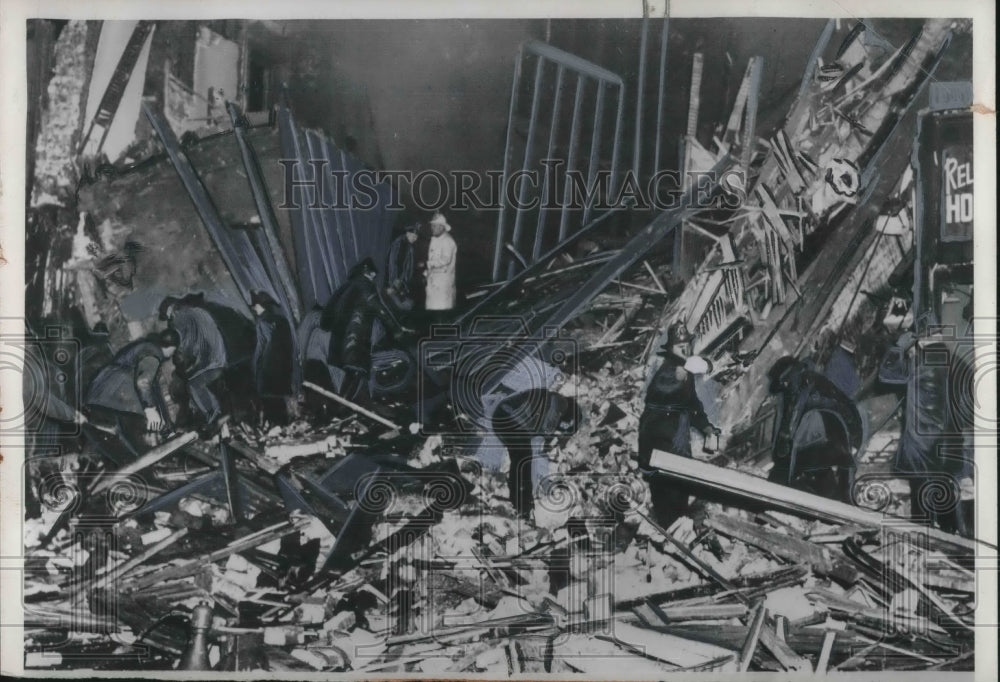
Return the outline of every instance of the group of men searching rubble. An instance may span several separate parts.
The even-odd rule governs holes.
[[[884,361],[877,377],[882,388],[905,387],[905,413],[893,467],[895,475],[909,480],[912,518],[967,537],[973,536],[971,396],[958,396],[959,391],[970,388],[969,369],[940,335],[924,332],[919,339],[913,333],[905,333]],[[781,357],[768,371],[769,392],[776,396],[776,420],[773,433],[771,481],[848,503],[856,503],[854,486],[857,463],[867,437],[865,423],[855,401],[858,379],[843,381],[845,359],[836,353],[823,374],[794,357]],[[691,429],[701,430],[707,444],[721,432],[710,423],[697,387],[697,378],[711,372],[711,363],[692,353],[693,336],[682,322],[669,328],[667,344],[659,351],[663,360],[648,386],[638,434],[638,464],[649,486],[653,517],[664,529],[689,512],[691,488],[658,472],[650,463],[653,449],[692,458]],[[950,359],[944,362],[918,362],[918,352]]]
[[[362,403],[369,401],[373,346],[387,332],[397,339],[414,332],[397,318],[413,310],[415,264],[422,266],[426,285],[425,307],[434,318],[455,307],[456,246],[447,221],[439,212],[428,221],[431,235],[426,262],[417,263],[414,248],[418,235],[418,225],[406,226],[392,243],[386,265],[385,288],[377,286],[378,268],[370,257],[354,265],[345,283],[321,306],[317,305],[295,331],[280,303],[267,291],[252,291],[250,297],[251,320],[234,308],[206,298],[202,293],[165,297],[158,306],[158,317],[167,327],[128,344],[107,358],[107,362],[87,379],[81,409],[51,416],[55,419],[85,423],[114,434],[135,454],[175,428],[174,420],[199,427],[205,435],[216,433],[227,410],[224,402],[249,404],[270,425],[284,425],[296,411],[295,393],[303,366],[318,362],[326,366],[320,383],[329,385],[347,399]],[[161,382],[163,365],[171,360],[174,377],[169,392],[180,410],[172,421]],[[309,348],[308,340],[315,327],[329,335],[321,354]]]
[[[122,347],[93,377],[86,391],[83,414],[53,399],[50,419],[86,423],[116,434],[135,454],[173,428],[160,383],[162,364],[171,359],[179,390],[171,392],[180,407],[179,420],[199,424],[208,435],[215,432],[225,411],[218,396],[223,386],[229,395],[250,396],[269,424],[284,424],[295,411],[294,391],[302,372],[319,383],[329,383],[329,367],[337,368],[340,380],[332,387],[348,400],[368,403],[373,347],[384,332],[400,339],[414,331],[397,321],[397,313],[413,310],[416,226],[403,229],[390,248],[384,289],[377,286],[378,269],[370,258],[360,262],[329,300],[306,316],[295,334],[280,304],[266,291],[251,294],[252,322],[238,311],[197,294],[165,297],[158,308],[166,328]],[[824,375],[792,356],[779,359],[767,374],[777,413],[772,444],[771,481],[853,504],[856,461],[864,445],[866,426],[856,404],[858,380],[843,353],[832,358]],[[894,471],[910,480],[912,515],[964,535],[972,534],[970,430],[951,397],[954,375],[967,369],[915,362],[916,350],[931,351],[945,342],[931,335],[918,339],[909,333],[894,350],[897,358],[878,374],[884,386],[906,386],[906,409]],[[650,465],[653,449],[692,458],[691,429],[700,430],[708,452],[722,433],[710,420],[703,401],[705,380],[712,372],[711,362],[693,353],[695,338],[680,321],[668,329],[666,343],[657,354],[663,359],[648,385],[638,431],[638,466],[649,487],[653,518],[665,528],[692,511],[688,503],[693,491]],[[512,395],[496,407],[492,426],[509,453],[509,500],[519,515],[529,516],[545,484],[548,461],[542,436],[572,434],[583,415],[574,399],[541,389]],[[425,268],[427,308],[433,315],[454,307],[456,248],[446,220],[438,213],[430,222],[432,237]],[[934,504],[933,482],[942,471],[959,483],[961,499],[946,509]],[[307,342],[314,328],[330,334],[320,353]],[[310,376],[310,368],[319,364],[323,377]]]

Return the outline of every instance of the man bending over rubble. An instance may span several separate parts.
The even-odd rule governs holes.
[[[183,298],[166,297],[160,305],[160,319],[166,321],[169,328],[177,332],[180,342],[174,361],[177,373],[183,380],[191,400],[203,419],[206,430],[210,432],[218,426],[223,411],[216,392],[227,370],[248,359],[252,355],[255,336],[253,328],[249,321],[238,313],[218,304],[207,304],[200,295],[190,295]],[[233,315],[243,319],[237,321]]]
[[[653,377],[647,391],[644,410],[639,422],[638,461],[640,470],[649,485],[653,517],[660,526],[667,528],[678,518],[688,513],[688,487],[650,468],[650,457],[654,448],[685,457],[692,457],[690,428],[697,428],[705,435],[717,436],[722,432],[710,423],[695,387],[695,373],[702,373],[707,370],[707,363],[699,357],[692,357],[693,337],[683,322],[677,322],[669,329],[667,342],[658,353],[664,360]]]
[[[130,343],[117,352],[111,362],[99,371],[88,388],[85,401],[90,418],[97,422],[109,422],[114,425],[123,441],[137,454],[141,445],[153,445],[162,429],[170,428],[159,381],[162,364],[174,355],[179,343],[179,337],[176,331],[168,329]]]
[[[492,418],[492,428],[506,448],[510,459],[508,482],[510,500],[517,514],[523,518],[529,518],[536,497],[544,497],[544,480],[548,473],[548,459],[544,451],[545,441],[555,436],[571,435],[579,427],[583,415],[574,399],[546,389],[532,389],[510,395],[497,405]]]
[[[855,464],[854,453],[861,447],[863,439],[863,423],[855,403],[826,377],[807,368],[805,364],[789,356],[779,359],[769,372],[770,391],[779,396],[779,422],[775,430],[773,449],[773,467],[769,476],[772,481],[845,502],[850,502]]]

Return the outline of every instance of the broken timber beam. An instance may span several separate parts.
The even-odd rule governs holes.
[[[819,656],[815,671],[816,674],[826,674],[829,666],[830,659],[837,634],[835,630],[828,630],[825,634],[820,655]]]
[[[210,553],[202,555],[181,564],[166,566],[136,579],[127,581],[127,588],[134,592],[141,592],[169,580],[175,580],[198,574],[204,568],[217,561],[299,531],[306,527],[309,521],[307,517],[301,517],[297,519],[284,521],[233,541],[225,547]]]
[[[304,381],[303,386],[319,394],[343,405],[383,425],[395,430],[401,430],[402,427],[379,415],[363,407],[308,381]]]
[[[839,523],[854,524],[877,529],[887,521],[899,521],[896,517],[861,508],[781,485],[738,471],[718,467],[692,459],[654,450],[651,459],[651,466],[670,476],[809,517]],[[929,540],[962,553],[975,553],[977,542],[930,527],[926,527],[921,530],[926,533]]]
[[[819,575],[831,575],[838,563],[848,564],[843,556],[819,545],[796,537],[764,528],[732,516],[711,516],[705,521],[705,525],[727,536],[764,550],[772,555],[791,562],[807,562]],[[839,572],[846,582],[855,582],[858,572],[841,565]]]
[[[757,607],[754,616],[751,620],[747,635],[740,652],[738,667],[739,672],[747,672],[757,648],[764,623],[767,613],[762,601]]]
[[[108,477],[98,481],[90,493],[97,494],[104,491],[117,478],[125,477],[138,472],[156,463],[183,447],[198,439],[198,434],[192,431],[183,433],[155,447],[142,456],[118,470],[108,475]]]
[[[809,661],[797,653],[782,639],[778,637],[775,629],[765,622],[762,626],[759,635],[760,642],[775,658],[784,670],[796,671],[813,672]]]

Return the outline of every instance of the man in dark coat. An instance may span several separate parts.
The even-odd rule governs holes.
[[[510,500],[518,515],[525,518],[529,516],[543,480],[547,476],[549,462],[544,450],[545,441],[556,435],[571,435],[579,426],[583,416],[575,400],[546,389],[532,389],[513,394],[499,402],[492,416],[492,428],[506,448],[510,459],[508,482]]]
[[[369,376],[371,371],[373,328],[376,319],[396,337],[406,332],[381,299],[375,281],[377,271],[371,258],[367,258],[352,269],[348,280],[332,296],[324,308],[320,321],[320,329],[331,332],[327,360],[329,364],[340,367],[346,374],[340,390],[341,395],[350,400],[367,400],[369,394]]]
[[[170,424],[159,380],[163,363],[174,355],[179,346],[179,334],[174,330],[168,329],[131,343],[117,352],[111,362],[98,372],[88,388],[85,401],[90,418],[97,423],[103,422],[115,425],[124,440],[136,453],[143,444],[154,445],[157,435]]]
[[[253,322],[232,307],[206,299],[202,292],[179,297],[166,297],[160,306],[160,321],[167,321],[166,312],[170,305],[197,307],[203,309],[211,316],[219,330],[226,352],[228,365],[232,367],[242,364],[249,365],[255,349],[253,330]]]
[[[215,393],[215,384],[221,380],[225,371],[230,365],[226,342],[219,324],[211,312],[203,306],[200,297],[187,297],[183,300],[168,296],[160,305],[160,318],[167,321],[169,328],[175,330],[179,336],[180,342],[174,362],[177,374],[184,382],[191,400],[207,426],[217,422],[223,410]],[[252,345],[254,338],[252,328],[245,331]]]
[[[405,228],[399,236],[395,238],[390,247],[387,262],[387,288],[386,292],[390,300],[398,309],[408,311],[412,309],[413,303],[411,290],[414,272],[414,245],[418,237],[417,224],[411,224]]]
[[[277,302],[264,291],[252,292],[251,309],[255,316],[256,343],[252,366],[256,392],[260,399],[265,418],[272,424],[286,424],[288,420],[288,401],[294,395],[295,350],[291,325]]]
[[[898,346],[906,361],[905,391],[906,406],[902,431],[893,469],[910,480],[911,517],[941,526],[943,530],[971,537],[974,531],[973,517],[974,501],[968,495],[972,488],[973,464],[972,450],[974,402],[972,374],[964,359],[951,349],[943,338],[926,335],[918,342],[912,334],[905,334]],[[898,383],[890,379],[887,383]]]
[[[692,457],[690,429],[697,428],[705,435],[721,433],[709,421],[696,389],[695,376],[685,368],[692,353],[693,336],[681,321],[670,327],[667,344],[661,349],[662,364],[654,375],[647,390],[644,410],[639,420],[638,459],[639,467],[649,485],[653,515],[659,525],[666,528],[688,512],[688,499],[690,492],[688,487],[654,470],[650,465],[651,452],[655,449],[686,457]]]
[[[850,502],[856,453],[862,445],[864,432],[862,419],[855,403],[825,376],[809,369],[801,362],[790,356],[779,359],[769,372],[770,391],[779,396],[778,420],[773,443],[773,467],[769,476],[772,481],[845,502]]]

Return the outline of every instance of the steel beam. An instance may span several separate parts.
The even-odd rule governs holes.
[[[263,231],[288,309],[296,323],[301,319],[302,307],[294,281],[291,274],[285,254],[277,235],[279,229],[277,219],[269,197],[257,155],[247,138],[244,127],[241,123],[242,115],[233,102],[227,102],[227,106],[241,154],[242,159]]]

